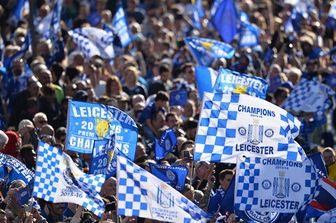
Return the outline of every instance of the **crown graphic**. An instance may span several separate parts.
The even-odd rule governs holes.
[[[260,120],[258,119],[254,119],[253,122],[254,125],[258,125]]]

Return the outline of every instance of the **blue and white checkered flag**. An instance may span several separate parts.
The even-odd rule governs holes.
[[[59,149],[42,142],[40,142],[38,149],[38,157],[36,165],[36,170],[34,188],[33,194],[34,196],[53,203],[59,203],[68,202],[78,204],[92,212],[97,216],[101,217],[105,209],[104,203],[99,194],[102,186],[105,180],[105,176],[101,174],[93,175],[89,175],[84,173],[77,167],[69,156]]]
[[[93,27],[86,27],[84,28],[78,28],[74,30],[69,31],[69,35],[70,35],[77,46],[84,54],[87,58],[91,58],[93,56],[98,55],[105,59],[111,59],[114,57],[113,40],[113,32],[106,32],[105,30]]]
[[[262,99],[244,94],[234,94],[212,93],[204,92],[202,111],[201,110],[199,124],[195,142],[194,160],[199,160],[217,162],[236,163],[236,156],[247,153],[259,156],[276,157],[280,157],[292,160],[301,160],[300,153],[301,149],[300,145],[293,140],[299,133],[301,122],[286,111]]]
[[[334,96],[335,92],[328,86],[323,84],[316,80],[312,80],[302,79],[299,84],[295,86],[295,87],[291,93],[282,106],[284,109],[297,112],[303,111],[306,112],[313,112],[324,111],[330,108],[332,104],[332,101],[330,97]]]
[[[295,213],[304,205],[312,199],[317,189],[319,176],[311,162],[307,159],[302,162],[288,160],[280,158],[243,157],[239,157],[237,164],[237,167],[235,193],[235,209],[243,211],[251,210],[264,212],[265,211],[269,211],[283,213]]]
[[[117,156],[117,164],[118,172],[117,170],[118,185],[117,189],[118,211],[118,215],[131,216],[137,216],[167,222],[185,223],[190,222],[207,222],[209,215],[201,209],[195,204],[170,186],[140,167],[133,163],[133,162],[122,156]]]

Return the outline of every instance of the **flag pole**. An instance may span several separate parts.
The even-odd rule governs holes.
[[[32,40],[31,44],[32,50],[32,54],[34,58],[37,54],[36,48],[37,46],[37,41],[35,33],[34,16],[36,9],[36,0],[29,0],[29,24]]]

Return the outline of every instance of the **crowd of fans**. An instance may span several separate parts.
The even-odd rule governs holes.
[[[195,62],[182,39],[190,35],[220,40],[218,33],[211,27],[210,20],[211,1],[201,1],[207,14],[202,20],[202,29],[193,29],[191,18],[192,11],[191,2],[184,0],[132,0],[122,1],[133,38],[132,43],[110,61],[97,56],[87,59],[72,41],[67,32],[75,28],[91,26],[101,28],[104,24],[110,26],[116,7],[116,1],[112,0],[63,0],[58,46],[54,45],[37,33],[33,34],[37,41],[22,58],[18,58],[6,66],[5,59],[19,51],[30,31],[28,22],[29,12],[25,11],[25,18],[14,25],[8,19],[16,1],[0,1],[0,10],[2,63],[0,67],[1,92],[0,117],[1,122],[0,147],[2,153],[8,154],[20,160],[31,170],[35,169],[37,144],[39,140],[49,143],[67,152],[84,172],[88,172],[90,156],[67,151],[65,146],[67,130],[67,108],[69,100],[95,102],[116,107],[128,113],[138,124],[139,131],[135,162],[147,170],[151,162],[167,165],[179,164],[188,166],[189,172],[183,194],[209,213],[226,216],[225,222],[236,222],[234,213],[220,213],[218,204],[233,177],[235,165],[219,163],[193,162],[193,148],[201,106],[195,79]],[[320,56],[325,52],[330,52],[336,40],[334,27],[328,23],[328,13],[331,5],[330,1],[316,0],[311,3],[315,6],[308,10],[294,30],[287,31],[286,23],[292,14],[294,1],[236,0],[237,12],[244,12],[252,23],[260,27],[259,46],[251,48],[239,48],[237,37],[230,44],[237,49],[233,59],[219,59],[213,62],[212,66],[215,70],[222,66],[229,69],[261,77],[268,81],[269,87],[267,100],[277,105],[281,105],[301,78],[316,79],[334,88],[335,65],[331,56]],[[99,220],[93,214],[73,204],[56,204],[39,200],[41,211],[30,209],[31,205],[19,206],[15,200],[15,192],[25,185],[20,181],[15,181],[8,185],[3,185],[0,207],[0,222],[93,222]],[[332,108],[329,109],[326,122],[319,120],[319,116],[313,113],[303,113],[297,114],[306,125],[305,134],[299,137],[299,141],[307,153],[317,151],[322,153],[329,172],[329,178],[336,182],[336,167],[333,134],[336,120]],[[177,137],[177,145],[174,151],[161,161],[154,161],[154,142],[166,128],[173,128]],[[104,183],[101,193],[106,204],[106,211],[100,222],[116,222],[116,178],[112,177]],[[46,0],[35,0],[34,24],[37,25],[51,10],[50,1]],[[183,88],[189,92],[184,106],[170,106],[170,91]],[[155,222],[157,221],[132,217],[119,218],[119,222]],[[32,51],[33,46],[36,50],[36,56]]]

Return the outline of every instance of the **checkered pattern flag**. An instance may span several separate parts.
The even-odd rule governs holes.
[[[92,212],[96,215],[101,217],[105,209],[103,199],[98,195],[105,180],[105,175],[89,175],[82,172],[73,162],[69,156],[59,149],[42,142],[40,142],[38,149],[38,157],[36,165],[36,170],[34,188],[33,194],[34,196],[53,203],[59,203],[68,202],[78,204]]]
[[[332,100],[330,97],[334,96],[335,92],[328,86],[323,84],[316,80],[312,80],[302,79],[300,82],[293,90],[282,106],[284,109],[293,111],[298,112],[302,111],[307,112],[313,112],[324,111],[330,108],[332,104]]]
[[[236,156],[248,153],[252,155],[274,157],[280,157],[292,160],[301,160],[300,152],[301,146],[293,140],[299,133],[301,124],[299,120],[284,110],[262,99],[244,94],[234,94],[212,93],[204,92],[203,104],[195,142],[194,160],[199,160],[217,162],[236,163]]]
[[[118,172],[117,170],[118,185],[117,189],[118,211],[118,215],[131,216],[137,216],[167,222],[184,223],[195,222],[207,222],[209,215],[196,205],[170,186],[148,172],[138,166],[123,156],[117,156],[117,164]]]
[[[243,157],[243,156],[238,159],[237,166],[235,194],[235,210],[245,211],[250,210],[263,212],[268,211],[283,213],[295,213],[304,205],[311,200],[317,189],[319,176],[311,162],[307,159],[302,162],[286,160],[281,158]]]

